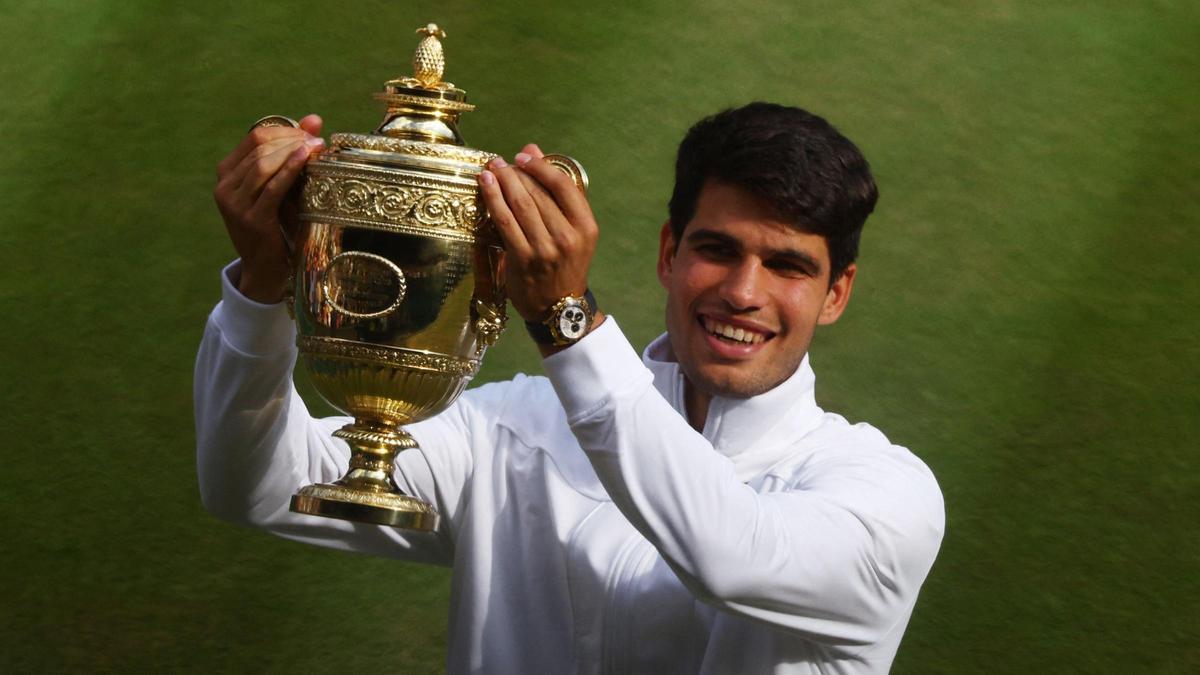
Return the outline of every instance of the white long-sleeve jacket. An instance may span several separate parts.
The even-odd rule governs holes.
[[[422,534],[291,513],[288,499],[301,485],[338,479],[350,455],[343,442],[330,436],[345,418],[313,419],[292,385],[295,329],[282,306],[258,305],[239,295],[230,279],[234,265],[223,274],[224,296],[210,318],[197,360],[195,388],[199,483],[205,505],[214,515],[322,546],[453,566],[447,670],[456,673],[882,673],[888,670],[943,535],[944,515],[940,490],[925,464],[866,424],[853,425],[817,407],[808,358],[792,378],[768,393],[746,400],[714,398],[702,434],[685,421],[682,376],[660,337],[639,359],[611,316],[580,343],[544,360],[547,377],[522,377],[469,390],[443,414],[409,428],[421,447],[399,455],[396,478],[404,490],[434,504],[443,518],[437,533]]]

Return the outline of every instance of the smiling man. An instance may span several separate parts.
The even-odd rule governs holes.
[[[838,320],[852,294],[859,234],[878,196],[867,164],[856,147],[820,118],[795,108],[757,103],[701,120],[681,143],[668,222],[661,229],[658,275],[667,292],[666,332],[639,357],[587,289],[588,270],[600,231],[583,194],[530,144],[509,163],[497,159],[480,176],[480,190],[506,246],[509,296],[542,352],[547,377],[523,377],[470,390],[442,415],[410,427],[421,448],[399,455],[395,478],[404,490],[433,503],[444,517],[436,534],[416,534],[289,513],[288,498],[302,484],[336,479],[349,451],[326,433],[344,420],[312,420],[290,382],[296,354],[282,296],[278,206],[319,134],[319,120],[307,117],[302,128],[260,133],[223,162],[216,197],[242,260],[226,269],[223,301],[212,314],[197,364],[196,402],[199,476],[206,507],[221,517],[309,543],[454,566],[447,667],[451,672],[880,673],[888,670],[941,541],[944,519],[940,490],[925,464],[866,424],[854,425],[817,407],[807,351],[817,326]],[[238,171],[247,160],[269,169],[253,180]]]
[[[817,325],[835,322],[848,301],[856,268],[852,263],[835,272],[830,265],[829,247],[823,236],[800,230],[775,212],[776,207],[742,186],[710,179],[702,188],[686,227],[674,227],[674,218],[662,228],[658,274],[668,292],[667,325],[671,348],[686,377],[687,407],[692,426],[703,427],[711,395],[748,398],[774,389],[799,369]]]

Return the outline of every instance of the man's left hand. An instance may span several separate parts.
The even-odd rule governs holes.
[[[506,248],[506,282],[508,296],[517,312],[527,321],[541,322],[560,299],[569,295],[581,297],[588,288],[588,272],[598,238],[598,228],[585,195],[568,175],[543,159],[544,155],[536,144],[528,144],[515,157],[512,166],[500,158],[492,160],[478,178],[484,202]]]

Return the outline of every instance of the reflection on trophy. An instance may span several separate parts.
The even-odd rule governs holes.
[[[416,32],[425,34],[414,55],[414,76],[389,81],[376,97],[388,106],[383,123],[371,134],[331,134],[329,148],[307,165],[300,190],[300,218],[307,226],[296,247],[289,305],[297,322],[299,352],[319,393],[334,407],[355,419],[334,434],[349,443],[352,452],[347,473],[335,483],[304,486],[291,500],[292,511],[419,530],[435,529],[439,517],[431,505],[400,492],[392,477],[395,455],[417,444],[400,426],[427,418],[449,407],[477,371],[486,348],[495,342],[506,323],[502,248],[478,196],[477,175],[494,155],[465,147],[456,125],[460,115],[475,108],[464,101],[466,92],[443,80],[442,31],[432,23]],[[577,162],[561,155],[546,158],[573,176],[582,189],[587,181]]]

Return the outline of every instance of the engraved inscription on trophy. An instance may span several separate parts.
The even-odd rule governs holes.
[[[357,319],[372,319],[387,316],[396,310],[403,301],[407,290],[407,284],[403,271],[395,264],[383,256],[361,251],[349,251],[340,253],[332,259],[322,275],[321,284],[325,302],[340,314]]]

